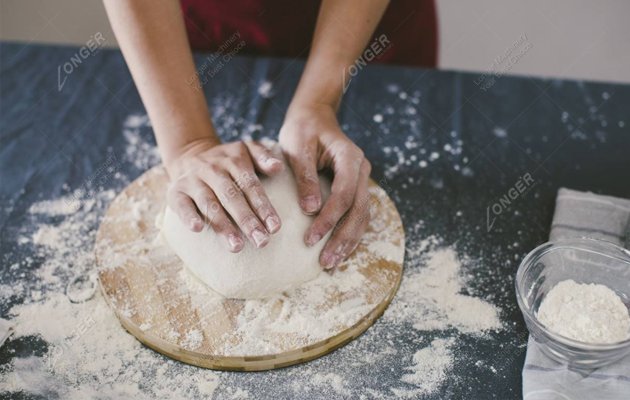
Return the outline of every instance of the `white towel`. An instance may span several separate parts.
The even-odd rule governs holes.
[[[523,373],[523,396],[525,400],[613,400],[630,399],[630,355],[611,365],[590,371],[576,370],[550,359],[542,353],[537,342],[530,335]],[[577,191],[561,188],[558,192],[550,237],[551,241],[567,238],[586,237],[602,239],[630,248],[630,200]]]

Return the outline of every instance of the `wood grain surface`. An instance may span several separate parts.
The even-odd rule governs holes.
[[[385,191],[374,182],[370,183],[372,218],[360,245],[350,259],[340,265],[324,282],[330,282],[325,300],[313,302],[308,283],[274,298],[262,300],[239,300],[223,298],[196,280],[186,269],[178,258],[161,239],[156,222],[163,211],[168,178],[162,167],[154,167],[131,184],[112,202],[98,230],[95,247],[101,289],[109,305],[113,308],[123,327],[145,345],[176,360],[202,367],[225,370],[256,371],[283,367],[317,358],[347,343],[360,335],[382,314],[396,293],[402,276],[404,252],[404,231],[397,210]],[[349,304],[355,304],[343,318],[330,325],[325,338],[305,332],[287,330],[273,331],[270,327],[281,325],[290,304],[290,314],[308,310],[307,316],[321,315],[347,309]],[[254,333],[243,334],[242,322],[254,306],[267,311],[269,330],[262,321],[264,341]],[[367,282],[348,288],[335,284],[352,271]],[[378,249],[387,248],[386,258]],[[321,324],[329,323],[322,316]]]

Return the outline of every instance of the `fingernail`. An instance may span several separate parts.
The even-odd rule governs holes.
[[[263,231],[259,229],[255,229],[252,233],[252,237],[255,243],[256,247],[260,248],[265,246],[267,244],[268,240],[268,235],[263,232]]]
[[[241,238],[234,234],[229,234],[228,237],[228,241],[230,248],[230,250],[235,252],[239,251],[242,247],[243,246],[243,242]]]
[[[275,158],[271,157],[270,157],[265,160],[265,162],[266,164],[272,166],[279,164],[281,164],[281,161]]]
[[[327,270],[335,268],[343,259],[343,256],[336,254],[326,253],[322,256],[324,267]]]
[[[320,234],[316,233],[311,233],[307,239],[306,242],[307,246],[309,246],[309,247],[314,245],[321,240],[322,236]]]
[[[274,216],[269,216],[265,221],[266,226],[270,233],[274,233],[277,232],[280,227],[280,221],[278,217]]]
[[[303,209],[308,213],[314,213],[318,211],[319,207],[319,202],[316,196],[311,195],[303,198],[302,203],[303,201]]]

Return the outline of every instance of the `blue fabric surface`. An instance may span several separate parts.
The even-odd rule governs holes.
[[[476,74],[369,65],[352,83],[339,113],[343,129],[361,146],[373,165],[373,179],[385,182],[401,213],[410,240],[435,234],[479,262],[472,266],[474,292],[499,306],[506,328],[488,340],[465,336],[456,354],[459,366],[434,398],[518,398],[521,394],[521,376],[527,332],[514,298],[513,277],[522,255],[547,239],[557,190],[561,186],[630,198],[630,86],[501,76],[487,92],[475,85]],[[2,259],[0,283],[9,285],[20,278],[8,267],[25,255],[16,250],[19,233],[26,223],[25,212],[35,201],[55,198],[85,184],[106,161],[125,152],[122,124],[131,115],[144,115],[144,108],[120,52],[101,49],[69,73],[60,89],[59,68],[77,52],[76,48],[4,43],[0,45],[0,251]],[[251,125],[261,125],[252,136],[276,136],[303,65],[299,60],[236,57],[204,86],[221,138],[232,141],[245,133]],[[524,174],[531,174],[534,183],[526,192],[496,213],[492,208]],[[293,380],[277,371],[272,381],[259,380],[261,393],[278,394],[279,382]],[[5,364],[24,350],[10,339],[0,351],[0,364]],[[404,365],[383,365],[381,385],[389,385]],[[127,161],[117,168],[131,179],[144,172],[141,167]],[[11,306],[24,300],[13,297],[0,305],[0,317],[6,317]],[[442,156],[424,169],[418,162],[435,151]],[[272,97],[266,98],[257,92],[264,81],[272,82]],[[394,169],[398,153],[417,158]],[[400,340],[415,343],[419,339],[410,327]],[[444,153],[445,146],[457,147],[463,142],[461,154]],[[479,360],[495,367],[496,373],[475,366]],[[341,361],[334,352],[321,362],[334,364]],[[207,55],[198,54],[195,59],[200,66]],[[384,123],[375,122],[374,114],[383,115]],[[409,103],[409,96],[419,99],[417,104]],[[150,128],[142,134],[151,139]],[[116,184],[105,181],[105,189]]]

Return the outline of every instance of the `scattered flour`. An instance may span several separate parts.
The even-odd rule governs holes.
[[[313,375],[311,381],[314,385],[318,386],[322,386],[329,387],[338,395],[343,396],[350,396],[352,392],[347,386],[347,383],[345,382],[343,377],[335,373],[326,373],[324,374],[317,374]]]
[[[265,98],[269,98],[273,96],[273,86],[272,82],[268,81],[263,81],[258,88],[258,93],[261,97]]]
[[[463,336],[492,341],[490,331],[502,328],[497,307],[467,293],[462,262],[466,260],[452,248],[441,245],[437,237],[424,238],[421,220],[417,225],[408,227],[406,272],[399,292],[382,318],[361,337],[330,355],[301,366],[267,373],[249,374],[219,372],[193,367],[168,359],[145,347],[123,329],[101,294],[70,296],[66,292],[72,282],[90,282],[95,270],[93,247],[95,232],[104,210],[114,197],[130,180],[120,172],[136,168],[138,173],[160,161],[151,139],[148,118],[142,115],[130,116],[124,125],[125,149],[114,165],[103,170],[101,177],[57,199],[40,201],[32,206],[16,239],[16,253],[7,255],[13,264],[5,268],[15,285],[0,285],[0,298],[16,303],[7,314],[16,325],[13,337],[4,345],[13,352],[18,352],[12,341],[44,341],[43,350],[22,350],[0,367],[0,395],[19,393],[48,398],[80,399],[89,398],[111,399],[124,398],[191,398],[241,399],[282,396],[292,389],[295,399],[326,398],[415,398],[439,392],[447,380],[455,384],[458,377],[448,372],[457,368],[457,356]],[[214,107],[220,122],[217,128],[227,136],[233,136],[240,132],[261,132],[260,128],[251,128],[230,116],[229,101]],[[186,346],[194,348],[199,340],[199,332],[193,329],[185,335]],[[259,316],[253,314],[254,306],[245,327],[254,333]],[[410,331],[416,343],[431,342],[429,346],[414,345],[409,349],[405,344]],[[318,326],[304,321],[303,329],[312,329],[316,335]],[[403,165],[410,159],[405,156],[399,156]],[[344,284],[351,285],[362,280],[352,279]],[[98,182],[106,182],[106,187],[94,186]],[[345,304],[351,311],[357,304]]]
[[[552,331],[569,338],[586,343],[614,343],[630,338],[630,316],[626,307],[619,296],[607,286],[599,284],[579,284],[572,280],[565,280],[555,285],[543,299],[537,314],[540,321]]]
[[[383,316],[388,319],[413,321],[413,327],[418,330],[424,331],[454,328],[464,333],[480,333],[491,330],[497,330],[502,327],[499,317],[497,308],[490,303],[476,297],[466,295],[461,293],[464,288],[464,282],[460,275],[461,264],[454,249],[448,247],[439,249],[428,254],[428,259],[424,268],[409,274],[404,278],[398,293],[399,301],[393,303]]]
[[[42,340],[46,343],[42,351],[28,350],[27,354],[17,355],[0,367],[0,397],[20,392],[45,398],[82,399],[90,398],[109,399],[129,398],[140,399],[167,398],[184,398],[195,396],[211,397],[220,384],[219,374],[213,371],[192,367],[167,359],[148,349],[125,331],[99,292],[89,288],[96,273],[93,248],[95,232],[102,213],[120,189],[130,182],[115,171],[104,171],[112,176],[107,181],[118,190],[93,186],[104,179],[93,180],[62,197],[33,204],[28,211],[18,242],[20,254],[30,254],[25,257],[12,257],[21,260],[6,271],[14,276],[12,288],[0,288],[0,296],[3,302],[16,295],[22,300],[8,311],[12,321],[15,325],[13,337],[3,346],[10,346],[10,340]],[[129,130],[125,161],[133,167],[150,167],[157,161],[155,147],[145,141],[139,130],[148,124],[147,117],[131,116],[125,123],[125,130]],[[194,332],[188,338],[193,344],[196,339]],[[27,274],[18,271],[32,271]]]
[[[387,179],[402,177],[408,181],[400,185],[404,190],[411,184],[423,185],[423,177],[417,177],[417,167],[428,170],[422,172],[422,176],[435,174],[433,163],[440,159],[445,159],[451,168],[462,176],[467,177],[474,177],[474,171],[470,165],[463,166],[468,162],[468,158],[464,155],[464,143],[458,130],[445,131],[438,127],[427,125],[424,118],[418,117],[423,115],[421,103],[422,95],[420,91],[404,92],[396,85],[386,85],[385,90],[391,94],[398,94],[398,96],[388,96],[381,102],[376,102],[374,109],[379,112],[372,115],[372,120],[378,124],[377,128],[380,134],[377,139],[383,150],[387,160],[385,164],[384,174]],[[402,146],[392,145],[388,137],[389,133],[410,132]],[[428,178],[427,183],[432,184],[432,180]],[[444,167],[445,163],[441,163],[439,167]]]
[[[507,135],[507,131],[503,128],[499,127],[495,127],[493,130],[493,134],[498,138],[505,138],[509,135]]]
[[[436,339],[431,342],[430,346],[420,349],[413,355],[412,360],[413,364],[405,369],[410,372],[402,376],[400,380],[416,387],[413,389],[392,388],[392,392],[401,398],[416,398],[436,391],[444,380],[446,380],[447,374],[452,369],[454,362],[453,355],[451,349],[455,342],[452,338],[446,339]]]

